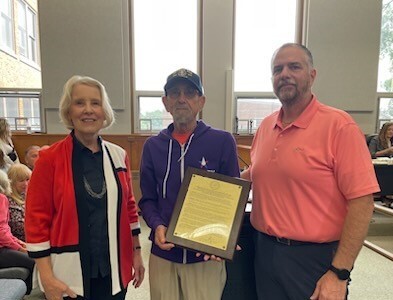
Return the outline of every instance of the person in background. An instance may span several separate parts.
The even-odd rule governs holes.
[[[20,240],[25,241],[25,233],[24,229],[25,217],[25,197],[28,185],[32,172],[26,165],[22,164],[13,164],[8,171],[8,177],[11,183],[11,193],[9,197],[9,201],[10,217],[9,224],[11,228],[12,234]]]
[[[393,144],[392,146],[393,138],[393,122],[387,122],[385,123],[384,123],[378,135],[372,138],[369,144],[369,150],[372,157],[372,158],[381,157],[389,157],[393,156]]]
[[[19,163],[19,160],[17,152],[15,150],[11,137],[12,135],[9,124],[5,118],[0,118],[0,149],[2,150],[3,154],[3,158],[6,164],[6,165],[5,169],[9,170],[8,169],[11,165],[15,163]]]
[[[27,195],[25,227],[27,246],[30,256],[36,260],[41,288],[48,300],[66,299],[123,300],[125,296],[129,282],[133,280],[133,285],[138,288],[144,279],[144,270],[139,239],[140,226],[131,184],[128,155],[124,149],[100,138],[100,130],[114,124],[114,114],[105,88],[97,79],[81,76],[73,76],[66,82],[59,106],[60,117],[65,126],[72,131],[67,137],[41,152],[30,181]]]
[[[40,147],[40,151],[45,150],[51,147],[49,146],[51,145],[44,145]]]
[[[11,189],[9,180],[6,173],[0,170],[0,268],[21,267],[28,269],[30,274],[28,278],[26,279],[27,293],[30,294],[32,287],[32,273],[35,264],[33,259],[29,258],[27,254],[26,245],[23,241],[14,236],[9,225],[9,202],[7,196],[11,195]]]
[[[2,150],[0,148],[0,170],[1,170],[6,173],[7,173],[7,172],[9,168],[9,166],[5,160],[4,154]]]
[[[149,266],[149,275],[151,299],[156,300],[177,300],[181,299],[194,300],[220,300],[226,281],[226,270],[224,261],[209,260],[210,256],[197,256],[195,252],[183,249],[167,242],[165,236],[185,171],[189,166],[234,177],[239,177],[236,145],[233,137],[230,133],[212,128],[196,118],[206,102],[202,84],[199,76],[188,69],[180,69],[168,76],[164,89],[166,94],[161,98],[166,109],[173,116],[173,123],[163,130],[156,136],[149,138],[144,144],[141,162],[140,177],[140,183],[142,195],[139,205],[144,219],[151,230],[150,238],[152,245]]]
[[[255,267],[257,294],[259,299],[287,300],[292,299],[346,299],[350,274],[367,232],[374,206],[372,193],[380,191],[362,132],[351,117],[343,111],[321,104],[310,89],[316,77],[311,52],[304,45],[290,43],[282,45],[273,55],[271,66],[274,92],[282,104],[282,108],[264,119],[258,129],[253,141],[250,154],[251,158],[251,167],[242,173],[242,177],[252,181],[253,197],[251,217],[251,223],[256,230]]]
[[[32,171],[34,168],[35,163],[39,156],[40,146],[34,145],[32,145],[28,147],[25,152],[25,163]]]

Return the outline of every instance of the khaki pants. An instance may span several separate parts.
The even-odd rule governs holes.
[[[226,273],[225,262],[210,261],[188,264],[175,263],[150,254],[149,267],[149,275],[151,299],[154,300],[220,300],[226,281]]]

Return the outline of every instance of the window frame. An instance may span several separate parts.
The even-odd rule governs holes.
[[[37,14],[31,6],[23,0],[18,0],[18,3],[23,7],[24,21],[26,26],[24,29],[19,22],[19,16],[17,21],[18,33],[21,40],[18,45],[19,49],[19,55],[22,61],[26,62],[35,66],[38,66],[38,54],[39,52],[37,40],[38,25],[37,18]],[[29,12],[31,14],[33,23],[29,25],[29,20],[28,16]],[[25,45],[25,49],[21,48],[22,42],[22,38]],[[30,29],[30,25],[34,26]]]
[[[136,133],[146,134],[147,133],[157,133],[161,130],[145,130],[141,129],[141,122],[144,121],[148,120],[152,121],[152,119],[141,118],[140,107],[140,98],[145,97],[150,97],[162,99],[162,96],[164,96],[164,92],[154,91],[135,91],[135,100],[134,102],[137,108],[137,111],[136,109],[137,114],[134,114],[134,125],[137,130]]]
[[[3,113],[4,114],[0,115],[8,120],[14,120],[9,122],[12,131],[23,131],[44,132],[44,117],[42,113],[42,107],[41,90],[37,89],[20,89],[10,90],[0,89],[0,105],[3,106]],[[2,98],[13,98],[17,101],[22,101],[26,99],[30,99],[29,103],[31,111],[33,111],[33,115],[29,117],[20,114],[19,108],[20,104],[17,102],[18,112],[18,116],[9,116],[5,108],[5,103]],[[38,102],[38,109],[36,112],[33,107],[34,106],[32,100],[37,98]],[[16,125],[18,119],[23,123],[20,125]],[[38,113],[38,116],[35,115]],[[34,121],[38,120],[38,122]]]
[[[374,133],[378,133],[382,126],[382,124],[389,121],[389,122],[393,121],[393,118],[389,119],[380,119],[380,113],[381,99],[384,98],[389,98],[393,99],[393,91],[392,93],[388,92],[381,92],[377,93],[377,113],[375,127]]]
[[[129,6],[130,30],[131,42],[130,50],[131,72],[132,79],[131,82],[131,91],[132,107],[131,111],[132,125],[132,132],[139,134],[156,134],[161,130],[153,130],[149,131],[140,129],[140,107],[139,102],[140,97],[162,97],[164,94],[164,90],[144,90],[136,90],[135,73],[135,59],[134,20],[133,14],[134,10],[134,0],[131,0]],[[197,57],[197,70],[198,74],[203,74],[201,73],[202,67],[202,24],[203,18],[202,14],[203,8],[203,0],[197,0],[197,22],[196,26],[197,30],[197,47],[196,51]],[[161,85],[164,86],[165,82]],[[202,113],[201,111],[200,117]]]
[[[0,17],[6,21],[9,26],[10,30],[9,35],[10,33],[11,42],[10,40],[11,45],[7,45],[2,43],[0,43],[0,50],[4,51],[10,54],[14,55],[15,51],[15,34],[14,23],[15,25],[14,1],[12,0],[5,0],[9,2],[10,12],[9,10],[10,16],[6,15],[2,12]]]
[[[266,92],[236,92],[234,98],[235,96],[236,107],[235,114],[236,112],[235,120],[235,124],[234,133],[240,135],[253,135],[256,131],[258,127],[249,127],[248,132],[243,132],[238,130],[238,127],[236,123],[240,120],[246,120],[250,126],[252,119],[239,119],[238,117],[238,113],[237,108],[239,99],[265,99],[267,100],[276,99],[279,101],[275,94],[274,93]],[[261,121],[268,116],[260,116],[262,117],[257,119]],[[270,112],[273,113],[274,111]]]
[[[380,129],[382,126],[380,125],[388,121],[393,121],[393,116],[392,119],[380,119],[381,101],[382,98],[389,98],[393,99],[393,90],[390,92],[378,92],[379,89],[380,79],[378,75],[377,80],[376,95],[377,111],[375,125],[375,130],[374,132],[378,133]],[[380,44],[379,55],[379,62],[380,63],[381,53],[381,46]],[[382,35],[382,26],[383,24],[381,22],[381,29],[380,27],[381,33],[381,37]],[[378,70],[380,66],[380,65],[381,64],[378,64]],[[381,14],[384,12],[382,11],[381,10]],[[384,17],[381,15],[381,19],[382,18]],[[390,4],[393,5],[393,3]],[[383,2],[382,5],[383,7]],[[382,36],[381,39],[382,41]],[[393,42],[392,45],[393,47]]]
[[[255,98],[268,99],[277,98],[273,91],[246,91],[236,92],[232,84],[233,93],[234,111],[233,110],[234,115],[233,117],[235,126],[233,130],[235,134],[244,135],[253,135],[252,129],[249,133],[236,133],[236,120],[238,120],[238,99],[251,98]],[[295,30],[294,43],[302,43],[304,27],[303,20],[306,19],[306,13],[307,9],[305,9],[306,1],[308,0],[296,0],[296,5]],[[235,40],[236,5],[236,1],[242,1],[240,0],[235,0],[234,7],[234,27],[233,31],[234,39]],[[233,56],[233,65],[235,65],[235,56]],[[263,119],[267,116],[264,116],[260,119]],[[235,49],[235,44],[233,46]]]

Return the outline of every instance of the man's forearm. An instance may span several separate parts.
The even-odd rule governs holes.
[[[341,268],[350,269],[353,267],[355,260],[359,253],[367,234],[374,207],[373,195],[368,195],[362,197],[350,200],[348,206],[348,212],[345,221],[343,230],[336,255],[335,256],[332,263],[336,268],[343,269]]]

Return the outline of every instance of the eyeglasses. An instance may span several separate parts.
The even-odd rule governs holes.
[[[184,89],[183,90],[178,88],[172,88],[167,91],[167,96],[173,99],[179,99],[181,95],[182,91],[185,98],[190,99],[194,97],[198,94],[198,92],[195,88],[189,87],[188,87]]]

